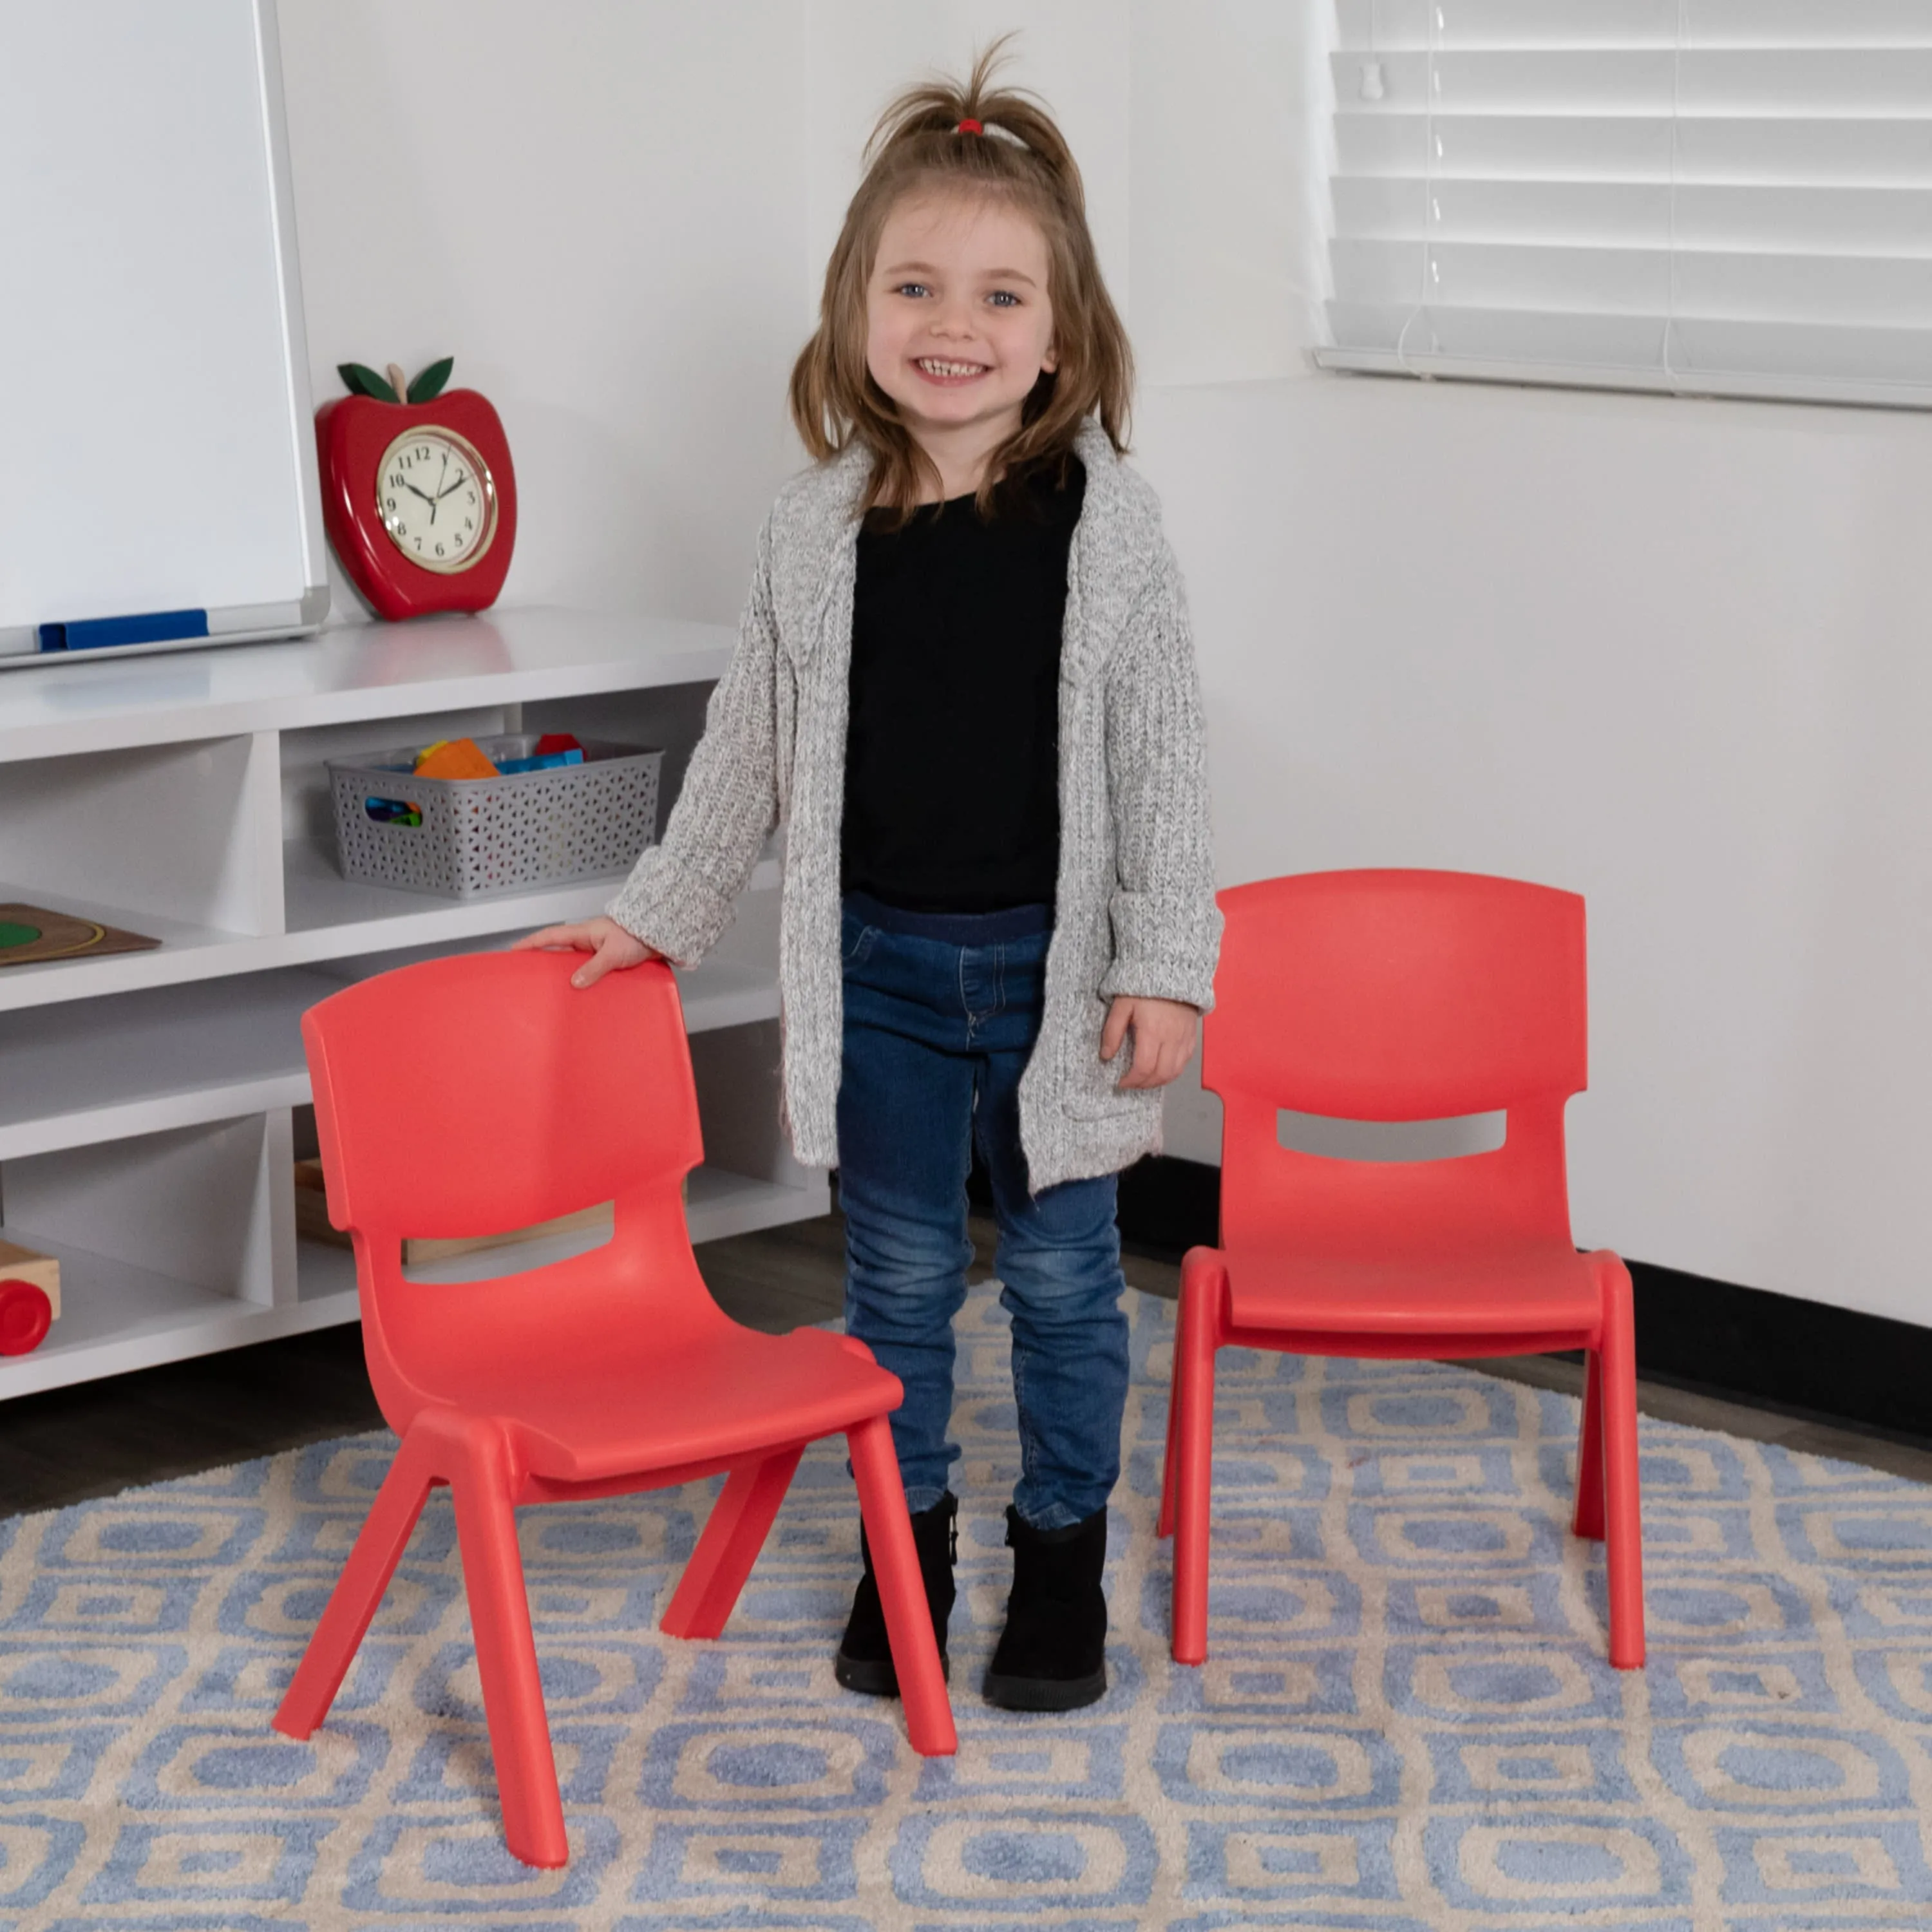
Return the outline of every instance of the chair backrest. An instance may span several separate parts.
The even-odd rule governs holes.
[[[1439,871],[1366,870],[1290,876],[1227,890],[1218,899],[1226,919],[1213,1009],[1203,1028],[1202,1082],[1223,1099],[1222,1238],[1231,1246],[1290,1235],[1300,1244],[1358,1233],[1370,1216],[1391,1240],[1431,1243],[1502,1221],[1528,1232],[1568,1234],[1562,1120],[1564,1102],[1587,1084],[1584,903],[1577,895],[1510,880]],[[1494,1153],[1417,1162],[1340,1161],[1284,1149],[1278,1138],[1280,1109],[1348,1120],[1412,1122],[1506,1111],[1505,1144]]]
[[[680,1182],[703,1156],[691,1062],[674,978],[658,963],[610,974],[588,990],[570,985],[578,955],[524,952],[466,955],[402,968],[350,987],[308,1010],[302,1022],[332,1218],[354,1236],[370,1372],[386,1414],[399,1430],[423,1400],[460,1400],[464,1384],[512,1350],[534,1366],[593,1344],[612,1322],[634,1324],[640,1296],[649,1294],[652,1322],[674,1329],[722,1318],[698,1276],[684,1222]],[[617,1204],[614,1240],[590,1255],[499,1280],[436,1285],[405,1281],[400,1262],[402,1238],[463,1238],[506,1232],[610,1200]]]

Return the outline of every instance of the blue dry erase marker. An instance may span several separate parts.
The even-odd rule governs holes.
[[[204,638],[210,634],[206,609],[189,609],[76,622],[40,624],[38,628],[38,648],[42,653],[56,652]]]

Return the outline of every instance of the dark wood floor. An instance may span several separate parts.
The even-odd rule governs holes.
[[[359,1329],[352,1326],[227,1352],[132,1374],[0,1402],[0,1515],[58,1506],[380,1425],[364,1368]],[[698,1252],[705,1278],[722,1306],[736,1319],[770,1333],[832,1318],[841,1312],[844,1261],[842,1223],[836,1215],[704,1245]],[[1646,1414],[1888,1469],[1919,1480],[1932,1481],[1932,1451],[1834,1427],[1811,1418],[1779,1414],[1646,1382],[1640,1385],[1640,1405]],[[1553,1358],[1528,1358],[1474,1364],[1520,1382],[1579,1393],[1580,1370]],[[1172,1299],[1178,1292],[1178,1268],[1162,1260],[1130,1252],[1124,1268],[1132,1288]],[[989,1273],[992,1227],[976,1219],[976,1280]]]

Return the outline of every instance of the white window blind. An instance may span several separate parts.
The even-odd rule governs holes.
[[[1932,0],[1338,0],[1330,346],[1316,359],[1334,368],[1932,407]]]

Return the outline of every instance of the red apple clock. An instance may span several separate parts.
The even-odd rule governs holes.
[[[436,611],[482,610],[499,596],[510,562],[516,524],[515,488],[507,439],[494,407],[476,391],[445,388],[453,360],[445,357],[405,385],[400,368],[391,364],[386,376],[359,363],[340,364],[339,373],[352,393],[323,405],[317,416],[325,523],[340,560],[357,588],[382,617],[394,620]]]

